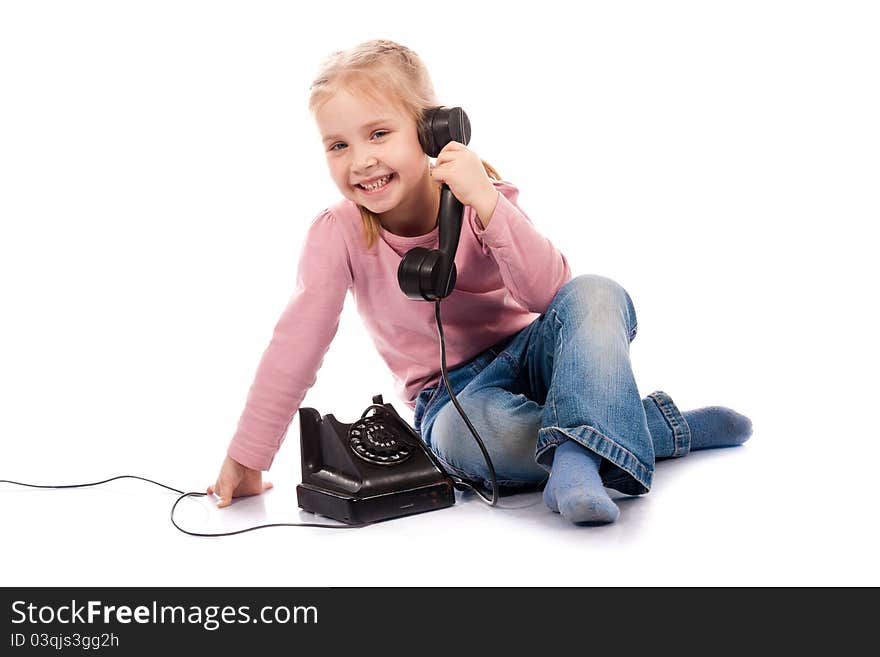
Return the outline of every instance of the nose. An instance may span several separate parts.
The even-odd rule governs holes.
[[[359,173],[367,170],[373,167],[378,163],[376,158],[371,155],[359,155],[354,160],[354,164],[352,168],[354,173]]]

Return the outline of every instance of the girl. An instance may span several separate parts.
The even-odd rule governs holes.
[[[484,485],[490,477],[483,455],[451,400],[440,373],[438,336],[433,303],[409,299],[399,288],[396,273],[402,256],[414,246],[437,248],[440,187],[445,182],[466,208],[455,262],[459,276],[454,290],[442,303],[449,381],[460,404],[482,438],[495,468],[498,485],[509,490],[543,486],[545,505],[574,523],[610,523],[620,513],[604,487],[636,496],[650,491],[656,458],[684,457],[690,450],[742,444],[752,433],[749,418],[718,406],[682,413],[667,394],[659,390],[640,400],[629,359],[629,347],[638,327],[630,294],[615,281],[596,275],[571,276],[568,260],[535,227],[517,203],[518,190],[462,143],[450,142],[432,164],[418,141],[422,111],[440,105],[425,67],[414,51],[388,40],[373,40],[329,56],[312,86],[309,106],[320,133],[330,174],[344,198],[313,219],[300,254],[296,288],[261,359],[238,426],[217,479],[206,491],[219,497],[218,507],[228,506],[234,497],[258,494],[272,486],[261,477],[268,470],[336,332],[347,291],[351,291],[364,324],[395,379],[395,391],[414,412],[414,428],[451,474]]]

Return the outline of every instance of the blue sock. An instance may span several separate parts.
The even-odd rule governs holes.
[[[711,406],[681,413],[691,430],[691,450],[741,445],[752,435],[752,424],[749,418],[725,407],[719,406]]]
[[[557,446],[554,453],[550,476],[543,493],[544,502],[552,511],[557,512],[573,523],[589,522],[598,523],[612,523],[619,517],[619,510],[605,491],[599,472],[599,466],[603,457],[569,439]]]

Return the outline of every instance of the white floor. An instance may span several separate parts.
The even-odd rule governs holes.
[[[878,585],[874,499],[863,488],[843,486],[840,469],[811,467],[812,459],[788,459],[789,473],[779,473],[780,428],[768,417],[756,417],[756,435],[743,447],[696,452],[684,459],[659,462],[651,493],[637,498],[615,495],[622,512],[617,524],[598,527],[577,527],[545,508],[539,492],[502,498],[503,509],[492,509],[468,493],[451,508],[390,521],[359,529],[331,530],[315,528],[275,527],[224,538],[193,538],[175,530],[167,515],[176,494],[143,481],[126,479],[87,489],[41,491],[0,484],[4,540],[0,579],[5,585],[219,585],[298,586],[543,585],[566,586],[624,585]],[[297,450],[291,448],[289,458],[279,458],[268,478],[276,487],[262,496],[237,500],[231,507],[220,511],[206,498],[188,498],[178,506],[177,523],[194,532],[223,532],[266,523],[323,521],[296,508],[295,489],[298,478]],[[62,468],[38,483],[86,482],[81,473]],[[160,463],[146,463],[133,474],[161,476]]]

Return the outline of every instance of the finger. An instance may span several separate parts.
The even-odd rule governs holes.
[[[458,159],[462,156],[460,151],[453,149],[447,150],[445,147],[438,155],[435,161],[436,165],[442,165],[447,163],[452,162]]]
[[[458,149],[448,147],[453,143],[451,142],[439,152],[435,160],[437,165],[452,161],[460,157],[462,152]]]
[[[228,496],[223,496],[217,504],[217,507],[220,508],[226,507],[230,505],[231,503],[231,496],[226,495]]]
[[[273,484],[270,482],[264,482],[264,488],[263,490],[265,491],[270,489],[273,488]]]
[[[463,148],[464,144],[451,139],[441,151],[446,150],[455,150],[459,148]]]
[[[213,487],[209,485],[207,488],[206,493],[208,495],[212,495],[213,493]]]

